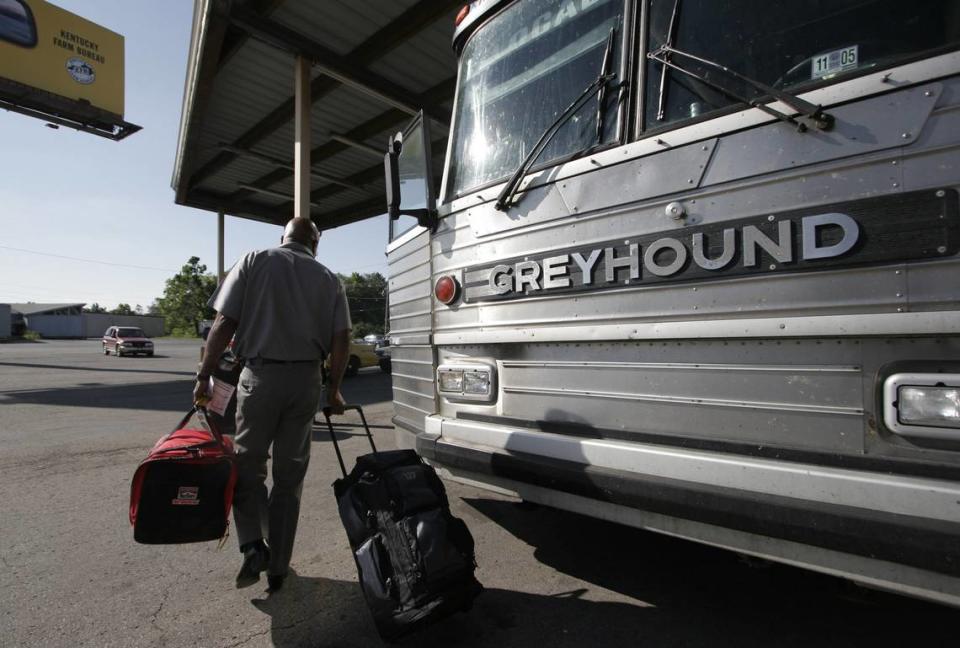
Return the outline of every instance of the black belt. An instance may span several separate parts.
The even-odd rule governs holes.
[[[315,364],[320,362],[319,358],[300,360],[283,360],[258,357],[256,358],[246,359],[246,366],[257,366],[277,364],[289,365],[302,364]]]

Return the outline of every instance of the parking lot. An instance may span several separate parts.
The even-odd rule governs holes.
[[[233,537],[219,550],[216,543],[178,546],[135,545],[127,518],[130,477],[153,442],[173,426],[188,407],[199,342],[160,339],[156,358],[119,358],[101,355],[98,340],[0,344],[0,646],[379,646],[356,580],[355,568],[335,509],[330,485],[338,471],[325,429],[316,428],[293,567],[295,575],[280,592],[267,596],[264,583],[238,591],[233,580],[240,561]],[[470,487],[449,483],[453,512],[467,522],[477,541],[478,576],[487,588],[470,613],[457,615],[402,642],[407,646],[753,646],[956,645],[957,612],[903,598],[865,591],[840,580],[781,566],[746,561],[730,553],[545,508],[532,508]],[[379,444],[393,446],[389,377],[373,368],[345,382],[346,399],[363,404]],[[365,450],[357,429],[343,425],[339,431],[347,457]]]

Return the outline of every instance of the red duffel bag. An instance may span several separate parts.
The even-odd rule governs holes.
[[[134,528],[134,541],[145,544],[162,544],[200,542],[222,538],[226,534],[236,479],[236,465],[232,441],[222,435],[208,419],[204,408],[192,408],[173,432],[161,438],[137,468],[132,482],[129,518]],[[185,427],[196,413],[202,429]]]

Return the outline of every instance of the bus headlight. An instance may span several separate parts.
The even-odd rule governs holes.
[[[459,394],[463,392],[464,372],[461,370],[440,369],[438,372],[438,383],[440,392],[450,392]]]
[[[960,375],[956,374],[895,374],[886,379],[884,386],[884,422],[890,430],[900,435],[934,439],[960,440]]]
[[[485,401],[489,402],[495,399],[496,385],[496,368],[492,363],[467,361],[455,364],[444,364],[437,368],[437,382],[439,394],[450,400]]]
[[[960,428],[960,388],[903,386],[899,388],[898,401],[898,417],[901,423],[913,425],[928,425],[932,426]]]
[[[490,374],[488,370],[484,369],[480,370],[475,370],[464,372],[464,393],[468,394],[483,395],[488,395],[490,391]]]

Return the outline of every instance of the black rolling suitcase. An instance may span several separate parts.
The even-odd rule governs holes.
[[[424,625],[454,612],[469,609],[482,587],[475,577],[474,541],[466,525],[451,514],[444,487],[436,473],[414,450],[377,451],[361,407],[347,406],[359,413],[373,452],[359,457],[353,470],[347,474],[330,418],[329,407],[323,410],[343,476],[333,484],[339,512],[357,565],[361,587],[381,637],[390,642]]]

